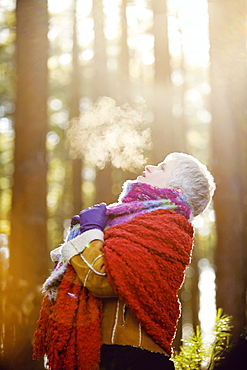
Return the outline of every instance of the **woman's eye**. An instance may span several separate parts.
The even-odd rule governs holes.
[[[164,163],[162,166],[161,164],[161,169],[164,170],[165,170],[165,166],[166,167]]]

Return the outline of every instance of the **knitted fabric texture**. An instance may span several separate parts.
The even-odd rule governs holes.
[[[170,355],[172,354],[172,343],[176,330],[177,321],[180,315],[180,304],[178,299],[177,292],[184,280],[184,270],[189,263],[192,249],[193,227],[184,217],[169,210],[158,210],[148,214],[141,215],[127,223],[110,228],[105,232],[104,255],[105,265],[108,279],[118,296],[129,308],[150,336]]]
[[[107,227],[109,227],[126,222],[139,215],[147,212],[151,212],[158,209],[169,209],[174,210],[189,219],[191,215],[191,211],[186,201],[186,197],[181,193],[174,189],[163,188],[154,187],[148,184],[130,181],[126,181],[123,186],[123,190],[118,199],[118,203],[114,203],[108,206],[106,213],[109,219]]]
[[[190,210],[185,200],[177,190],[155,188],[146,184],[129,182],[120,196],[120,203],[116,203],[107,207],[107,212],[109,219],[105,233],[106,239],[105,247],[107,270],[111,283],[123,301],[128,305],[149,334],[169,353],[176,323],[179,313],[179,306],[176,294],[177,290],[182,282],[185,265],[189,263],[189,251],[184,259],[184,250],[191,249],[192,244],[190,240],[190,248],[184,248],[184,232],[180,233],[181,242],[178,238],[179,226],[173,227],[169,230],[174,221],[183,228],[183,221],[192,231],[192,226],[187,220],[190,215]],[[59,260],[45,287],[45,294],[35,335],[33,359],[47,355],[49,369],[54,370],[95,370],[99,367],[101,342],[100,335],[101,309],[101,300],[96,298],[82,285],[73,268]],[[150,297],[139,297],[134,300],[134,291],[130,289],[132,284],[139,284],[141,293],[144,281],[149,288],[149,295],[157,297],[156,306],[157,312],[152,308],[150,312],[141,304],[146,300],[147,307],[151,306]],[[74,223],[68,239],[75,237],[79,234],[78,224]],[[131,266],[136,275],[131,282],[128,277],[134,274],[127,268],[125,274],[121,268],[123,261],[125,266]],[[136,254],[137,266],[132,265],[133,252]],[[173,219],[165,223],[165,218],[172,213]],[[164,304],[167,300],[167,293],[170,298],[170,304],[168,308]],[[171,269],[170,276],[166,276],[165,269]],[[170,243],[167,247],[167,253],[164,252],[164,243]],[[132,244],[132,232],[135,241],[136,245]],[[162,319],[162,315],[166,316],[167,323]],[[119,274],[114,274],[114,269],[119,270]],[[162,261],[163,257],[167,259],[166,264]],[[163,340],[159,339],[168,331]],[[140,312],[138,313],[138,301],[140,305]],[[118,248],[117,239],[121,240]],[[172,263],[173,259],[181,262]],[[54,289],[59,290],[54,296]],[[180,268],[179,274],[174,273]],[[141,224],[135,223],[140,219]],[[49,297],[56,297],[55,301]],[[181,253],[180,260],[177,256]],[[51,290],[53,295],[48,295]],[[147,218],[142,219],[148,213]],[[111,264],[111,254],[113,263]]]
[[[100,326],[101,320],[102,302],[91,294],[87,289],[83,287],[72,266],[68,265],[57,295],[56,302],[52,302],[47,294],[44,298],[36,331],[34,343],[33,359],[37,359],[45,355],[47,356],[49,369],[56,370],[97,370],[99,367],[101,341]]]

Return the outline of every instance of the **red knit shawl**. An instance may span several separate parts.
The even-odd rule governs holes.
[[[172,211],[162,209],[139,216],[127,223],[110,228],[105,233],[105,239],[104,254],[106,271],[110,282],[119,298],[126,304],[150,336],[170,355],[172,354],[172,341],[176,331],[176,327],[180,314],[180,304],[176,293],[183,283],[185,268],[190,262],[193,240],[193,227],[183,216]]]
[[[105,233],[105,244],[104,248],[105,262],[108,278],[121,300],[123,300],[149,334],[169,355],[172,351],[171,347],[176,325],[180,312],[177,291],[183,282],[185,266],[189,264],[192,245],[193,229],[191,224],[181,215],[169,210],[158,210],[138,216],[126,223],[109,228]],[[59,287],[56,301],[52,302],[45,295],[34,339],[34,359],[47,355],[49,369],[56,370],[97,370],[100,360],[100,345],[101,300],[94,297],[81,283],[72,266],[68,265],[65,274]]]

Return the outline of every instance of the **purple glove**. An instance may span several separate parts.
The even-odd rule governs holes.
[[[101,203],[94,206],[88,208],[80,212],[80,225],[81,225],[80,229],[81,233],[91,229],[98,229],[103,231],[106,225],[108,218],[105,214],[106,209],[106,205],[105,203]]]

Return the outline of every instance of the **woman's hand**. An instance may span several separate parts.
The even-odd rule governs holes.
[[[106,210],[106,205],[105,203],[101,203],[96,205],[95,205],[84,210],[80,212],[80,229],[81,233],[91,229],[98,229],[103,231],[106,225],[108,218],[105,214]]]

